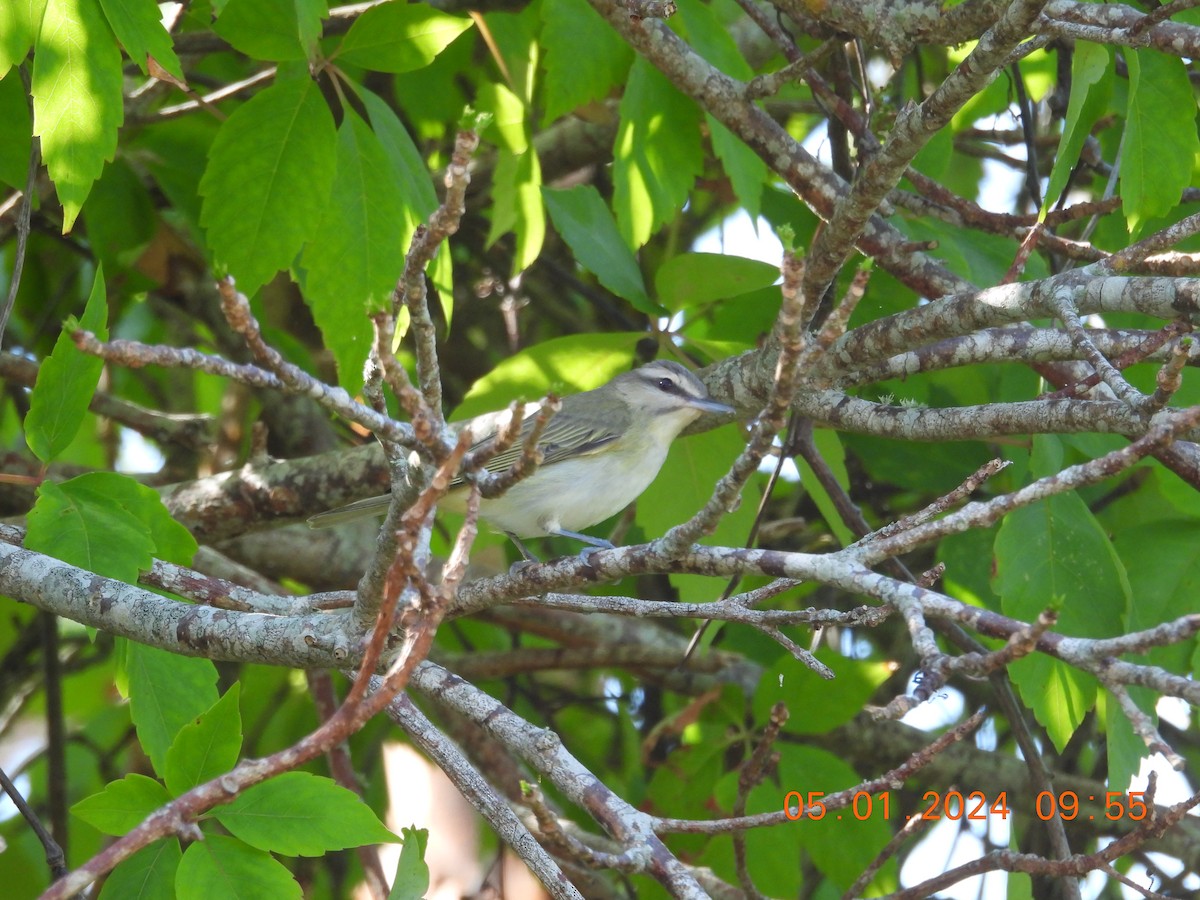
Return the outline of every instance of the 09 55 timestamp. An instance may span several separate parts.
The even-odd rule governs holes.
[[[923,794],[920,808],[908,813],[893,810],[891,791],[874,794],[864,791],[855,792],[848,807],[834,811],[827,809],[823,791],[790,791],[785,794],[783,806],[785,815],[789,820],[808,819],[816,821],[830,816],[836,820],[901,819],[989,821],[998,819],[1005,822],[1012,813],[1006,790],[991,798],[981,791],[963,792],[953,789],[945,791],[928,790]],[[1124,819],[1139,821],[1147,818],[1148,810],[1143,791],[1120,792],[1108,791],[1101,797],[1091,794],[1081,798],[1075,791],[1065,790],[1059,792],[1043,791],[1035,796],[1033,807],[1038,818],[1045,821],[1057,818],[1066,821],[1103,818],[1113,821]],[[1088,803],[1094,804],[1089,813]]]

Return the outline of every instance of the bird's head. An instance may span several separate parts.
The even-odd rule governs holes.
[[[735,409],[709,398],[707,390],[698,377],[678,363],[671,361],[655,361],[617,377],[609,385],[628,407],[633,427],[673,430],[676,434],[703,413],[732,414]]]

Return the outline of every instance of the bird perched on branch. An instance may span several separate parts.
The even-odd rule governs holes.
[[[508,534],[527,559],[533,559],[520,539],[555,535],[573,538],[594,547],[611,548],[611,543],[580,532],[622,510],[646,489],[662,468],[670,445],[680,432],[703,414],[732,415],[733,408],[710,399],[702,381],[681,365],[671,361],[656,361],[619,375],[595,390],[563,397],[560,411],[548,421],[536,446],[543,457],[537,470],[495,498],[480,500],[480,516],[494,527]],[[392,496],[383,494],[314,516],[308,520],[311,527],[322,528],[385,512]],[[486,463],[488,472],[504,472],[523,454],[525,441],[535,427],[539,403],[526,404],[520,437]],[[455,425],[471,428],[475,450],[495,437],[509,421],[505,413],[491,413]],[[465,485],[461,475],[443,503],[444,508],[461,510],[465,503]]]

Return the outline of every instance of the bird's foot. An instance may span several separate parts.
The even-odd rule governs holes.
[[[517,575],[530,567],[537,564],[539,560],[533,559],[523,559],[515,562],[511,565],[508,571],[508,575]]]

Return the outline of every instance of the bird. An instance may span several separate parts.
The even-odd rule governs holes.
[[[521,539],[554,536],[570,538],[589,545],[584,554],[613,547],[609,541],[584,534],[583,530],[620,512],[642,494],[662,469],[671,443],[689,425],[705,413],[732,417],[734,408],[711,399],[703,382],[683,365],[669,360],[652,362],[618,375],[597,389],[563,397],[560,411],[549,420],[538,442],[543,461],[533,473],[497,497],[480,500],[479,516],[493,527],[507,534],[527,561],[536,561]],[[316,515],[307,520],[311,528],[322,528],[385,512],[392,498],[387,493]],[[504,472],[521,456],[541,405],[529,402],[524,408],[520,436],[506,449],[486,462],[488,472]],[[507,412],[486,414],[451,426],[471,428],[475,450],[492,439],[509,421]],[[459,512],[465,507],[465,481],[460,473],[441,506]]]

